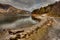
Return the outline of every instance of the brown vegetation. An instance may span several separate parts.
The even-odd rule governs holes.
[[[53,3],[55,4],[51,4],[45,7],[41,7],[40,9],[33,10],[32,14],[39,14],[37,15],[47,14],[49,16],[53,16],[55,17],[59,16],[60,18],[60,1],[58,2]]]

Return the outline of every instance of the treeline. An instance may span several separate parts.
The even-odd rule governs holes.
[[[40,9],[33,10],[32,14],[39,14],[37,15],[47,14],[49,16],[53,16],[55,17],[59,16],[60,18],[60,1],[58,2],[53,3],[55,4],[51,4],[45,7],[41,7]]]

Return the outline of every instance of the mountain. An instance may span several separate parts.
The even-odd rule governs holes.
[[[32,11],[32,16],[33,14],[36,15],[34,14],[38,15],[47,14],[47,16],[59,17],[58,16],[60,17],[60,1],[58,2],[56,2],[52,4],[49,4],[49,5],[45,7],[41,7],[40,9],[36,9]]]
[[[9,22],[11,22],[16,20],[22,18],[30,16],[30,12],[28,11],[23,10],[19,9],[16,8],[10,5],[6,4],[1,4],[0,2],[0,23]]]

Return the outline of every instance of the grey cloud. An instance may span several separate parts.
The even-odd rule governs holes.
[[[42,6],[44,6],[48,4],[53,3],[56,1],[60,1],[58,0],[0,0],[0,3],[4,3],[9,4],[16,7],[17,8],[27,10],[31,11],[32,10],[38,8]]]
[[[32,6],[32,5],[36,4],[36,1],[34,0],[11,0],[10,2],[16,6],[27,8]]]

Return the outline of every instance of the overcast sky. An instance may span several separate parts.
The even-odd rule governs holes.
[[[55,3],[53,2],[58,1],[60,0],[0,0],[0,4],[1,3],[9,4],[16,7],[17,8],[26,10],[31,11],[37,8],[40,8],[41,6],[45,6],[51,3]]]

